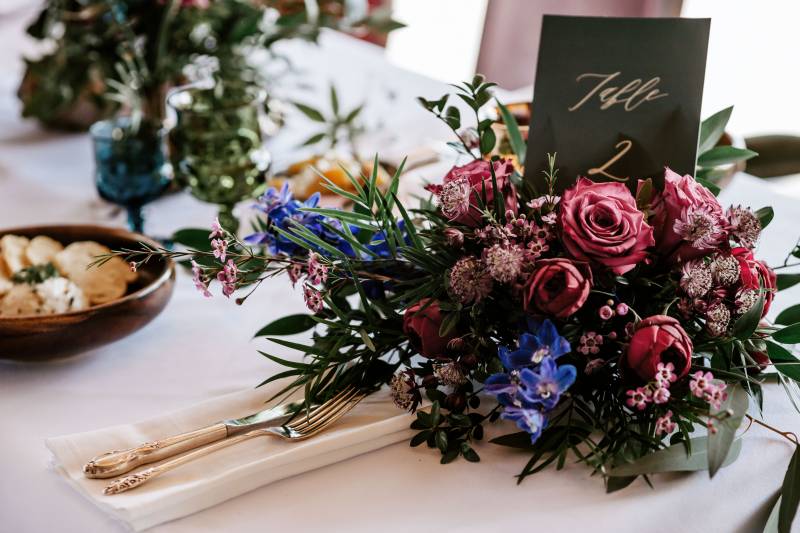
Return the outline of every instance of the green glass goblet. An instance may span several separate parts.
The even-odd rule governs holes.
[[[212,88],[198,87],[184,87],[173,90],[167,98],[168,105],[175,112],[175,125],[169,133],[170,156],[173,166],[175,179],[199,200],[219,205],[219,219],[222,226],[235,233],[239,224],[232,210],[239,201],[250,198],[264,181],[271,161],[269,153],[263,146],[263,135],[262,131],[264,91],[250,86],[218,85]]]

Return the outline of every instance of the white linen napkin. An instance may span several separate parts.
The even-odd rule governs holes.
[[[266,407],[264,401],[278,390],[275,384],[254,390],[248,390],[215,398],[191,407],[134,424],[116,426],[95,431],[46,439],[46,445],[53,454],[55,468],[74,487],[100,508],[138,531],[191,514],[275,481],[347,459],[409,438],[414,432],[408,428],[413,416],[397,409],[390,400],[386,388],[369,396],[328,430],[311,439],[293,443],[270,437],[257,437],[195,460],[162,475],[133,490],[120,494],[105,496],[102,490],[112,479],[90,479],[83,476],[82,467],[92,457],[108,451],[128,448],[146,442],[202,427],[227,418],[244,416]]]

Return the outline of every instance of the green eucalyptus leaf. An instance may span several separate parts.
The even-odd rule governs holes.
[[[712,410],[712,414],[719,414],[731,410],[733,414],[717,424],[715,433],[708,433],[708,462],[709,476],[713,477],[723,464],[729,452],[737,431],[749,406],[749,397],[747,392],[742,386],[737,384],[730,389],[727,400],[722,404],[720,410]]]
[[[777,274],[777,290],[779,291],[784,290],[797,284],[800,283],[800,273],[794,273],[790,274]]]
[[[793,454],[784,479],[781,494],[781,499],[779,508],[778,529],[779,533],[790,533],[792,524],[800,501],[800,446],[797,446]]]
[[[708,466],[708,437],[699,437],[690,440],[691,444],[691,454],[687,456],[686,449],[683,443],[676,444],[664,449],[646,455],[630,463],[621,464],[612,468],[608,475],[614,477],[643,475],[668,472],[688,472],[706,470]],[[735,439],[732,444],[725,460],[721,466],[727,466],[737,459],[741,449],[741,439]]]
[[[717,143],[723,134],[724,130],[733,110],[733,105],[720,111],[703,120],[700,127],[698,154],[702,154],[713,148]]]
[[[780,330],[773,333],[772,338],[776,341],[785,344],[795,344],[800,343],[800,323],[795,323]]]
[[[701,167],[706,168],[711,168],[727,164],[750,159],[758,155],[758,153],[751,150],[732,147],[733,146],[719,146],[701,154],[698,158],[697,164]]]
[[[775,320],[775,323],[785,325],[789,325],[800,321],[800,304],[797,304],[786,309],[779,313]]]
[[[774,211],[772,207],[768,206],[759,209],[755,213],[760,222],[762,229],[766,228],[774,218]]]
[[[296,314],[282,317],[261,328],[254,336],[256,337],[278,335],[291,335],[301,333],[313,328],[316,324],[311,315],[305,314]]]

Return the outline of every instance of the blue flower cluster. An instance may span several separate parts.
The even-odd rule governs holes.
[[[513,350],[502,346],[498,348],[498,355],[507,372],[492,375],[485,382],[485,391],[495,396],[504,409],[501,417],[515,422],[519,428],[530,434],[532,443],[536,441],[547,424],[546,414],[557,405],[562,395],[575,381],[577,372],[575,366],[566,364],[558,366],[555,361],[571,349],[568,341],[559,335],[555,325],[546,319],[533,333],[524,333],[520,336],[517,348]]]
[[[341,251],[349,257],[367,260],[375,256],[356,251],[348,241],[329,227],[341,231],[342,226],[340,221],[317,213],[303,211],[304,208],[316,208],[320,199],[319,193],[315,193],[304,202],[295,199],[289,189],[289,184],[285,183],[280,191],[272,187],[260,197],[255,208],[267,215],[267,223],[263,230],[245,237],[245,241],[250,244],[266,246],[271,254],[283,253],[292,256],[302,252],[303,248],[274,229],[289,231],[299,224],[308,229],[317,237]],[[364,246],[380,258],[389,258],[391,253],[383,231],[375,232],[366,242],[360,239]],[[410,241],[403,221],[399,221],[398,225],[408,245]],[[357,237],[361,228],[349,226],[350,232]],[[317,252],[324,256],[330,255],[326,250],[317,248]]]
[[[254,245],[265,245],[271,254],[284,253],[291,256],[303,250],[299,245],[277,232],[274,227],[288,232],[298,224],[310,230],[316,236],[350,256],[355,258],[355,253],[351,245],[339,235],[327,228],[324,224],[334,228],[341,228],[340,222],[317,213],[302,211],[303,208],[312,208],[317,207],[320,197],[319,193],[315,193],[304,202],[294,199],[288,183],[284,183],[281,191],[271,187],[259,200],[255,207],[267,215],[267,225],[264,231],[258,232],[245,237],[245,241]],[[316,250],[322,255],[330,255],[324,250]]]

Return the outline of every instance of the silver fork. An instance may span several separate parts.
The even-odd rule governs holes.
[[[105,487],[104,494],[112,495],[136,488],[151,479],[176,468],[195,459],[208,455],[216,451],[258,436],[275,436],[288,441],[298,441],[307,439],[325,430],[359,403],[367,395],[350,386],[306,414],[299,415],[297,420],[285,426],[264,428],[255,430],[229,438],[196,450],[179,457],[144,470],[115,480]]]

